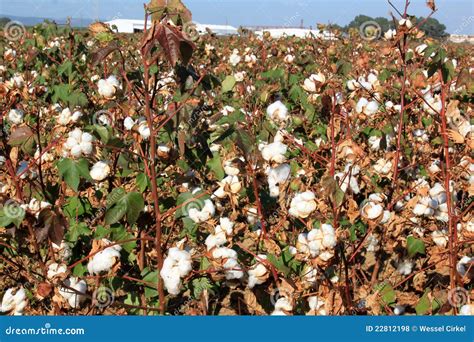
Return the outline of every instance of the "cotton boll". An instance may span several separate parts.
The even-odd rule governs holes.
[[[432,232],[432,234],[431,234],[433,242],[438,246],[444,248],[447,246],[449,239],[446,231],[442,231],[439,230]]]
[[[384,35],[385,39],[389,40],[393,40],[396,36],[397,33],[395,29],[390,29],[384,33]]]
[[[382,138],[380,137],[374,136],[370,136],[369,140],[368,141],[369,145],[372,150],[377,151],[380,149],[380,143]]]
[[[398,316],[398,315],[402,315],[405,311],[405,306],[401,305],[396,305],[393,310],[394,314]]]
[[[257,223],[258,219],[258,212],[257,208],[253,207],[252,207],[248,209],[247,214],[247,222],[252,225],[256,223]]]
[[[68,243],[64,241],[62,241],[59,246],[53,242],[52,247],[55,253],[58,255],[59,259],[60,259],[66,262],[71,258],[72,254],[72,250]]]
[[[223,266],[225,270],[225,275],[227,280],[237,279],[241,279],[244,275],[244,273],[241,266],[238,262],[236,258],[228,258],[223,265]]]
[[[8,120],[11,124],[18,125],[22,123],[23,121],[24,116],[24,112],[22,110],[16,109],[11,109],[8,114]]]
[[[474,314],[474,304],[466,304],[461,307],[459,311],[459,315],[468,316],[473,316]]]
[[[261,260],[265,260],[267,259],[266,255],[258,255],[257,262],[256,264],[251,267],[248,271],[248,286],[250,289],[258,285],[262,284],[267,280],[269,276],[269,272],[265,265],[259,261]]]
[[[238,51],[234,51],[232,55],[229,58],[229,63],[233,66],[235,66],[240,63],[241,59],[241,58],[238,53]]]
[[[126,117],[124,120],[124,128],[129,131],[132,130],[136,123],[134,119],[130,117]]]
[[[287,298],[283,297],[280,297],[275,304],[275,308],[271,315],[273,316],[276,315],[287,315],[287,313],[292,311],[293,310],[293,306]]]
[[[360,98],[356,105],[356,112],[358,113],[362,113],[364,109],[367,105],[368,104],[368,100],[364,98]]]
[[[98,181],[102,181],[108,177],[110,173],[111,169],[107,162],[100,161],[96,163],[95,163],[92,168],[90,172],[90,175],[93,180]]]
[[[369,102],[368,102],[364,109],[364,114],[371,116],[377,113],[378,111],[379,105],[377,101],[371,101]]]
[[[303,276],[304,282],[310,286],[312,286],[316,284],[318,279],[318,270],[315,268],[307,264],[304,267],[302,272]]]
[[[397,272],[401,274],[402,275],[408,275],[412,273],[412,271],[414,264],[411,260],[406,259],[404,260],[398,264],[397,268]]]
[[[220,187],[215,191],[213,195],[218,198],[222,198],[226,197],[227,194],[235,194],[239,193],[242,187],[242,185],[238,177],[236,176],[226,176],[222,181],[218,182],[218,183]]]
[[[313,93],[317,92],[321,85],[325,83],[326,81],[326,77],[321,73],[317,73],[319,74],[312,74],[309,78],[305,79],[303,86],[303,89],[308,92]]]
[[[393,167],[392,162],[383,158],[382,158],[378,160],[377,160],[376,164],[373,166],[375,171],[382,175],[386,175],[389,174]]]
[[[149,127],[145,118],[140,118],[139,121],[138,131],[142,138],[146,140],[150,137],[151,133],[151,131]]]
[[[375,220],[379,218],[383,215],[384,210],[382,205],[376,202],[370,201],[370,200],[362,207],[361,211],[361,215],[366,218],[370,220]]]
[[[53,263],[48,266],[47,277],[49,279],[53,279],[58,276],[67,272],[67,266],[64,264]]]
[[[22,315],[25,308],[27,304],[27,300],[26,293],[23,287],[16,290],[12,288],[7,289],[3,297],[0,309],[1,312],[9,312],[15,315]]]
[[[168,251],[168,255],[163,264],[160,274],[163,279],[164,285],[167,290],[170,294],[175,295],[179,294],[181,286],[181,279],[187,276],[191,272],[192,268],[192,261],[190,253],[186,251],[180,250],[174,246]]]
[[[267,108],[267,116],[271,119],[278,122],[282,122],[287,120],[288,118],[288,110],[286,106],[280,101],[276,101]]]
[[[204,207],[200,210],[197,208],[191,208],[188,212],[189,217],[196,223],[199,223],[207,221],[215,214],[215,207],[211,200],[207,198],[204,202]]]
[[[407,19],[403,18],[399,20],[399,25],[401,26],[405,26],[409,29],[411,29],[413,26],[413,24],[410,19]]]
[[[326,312],[324,308],[325,306],[325,300],[317,296],[311,296],[309,297],[308,298],[308,303],[311,311],[310,313],[314,315],[326,315]]]
[[[105,80],[103,79],[98,81],[98,91],[101,96],[108,99],[113,98],[116,92],[120,87],[120,85],[116,77],[114,76],[110,76]]]
[[[279,163],[283,163],[287,160],[284,154],[287,152],[287,145],[284,144],[278,141],[272,142],[274,143],[264,145],[261,150],[262,156],[266,161],[271,162]]]
[[[291,168],[289,164],[283,164],[274,168],[270,167],[266,168],[266,173],[268,177],[268,182],[272,197],[278,197],[279,193],[279,185],[284,183],[288,180],[290,176]]]
[[[91,275],[97,275],[103,272],[109,272],[112,268],[118,261],[120,257],[121,246],[117,245],[112,245],[114,246],[108,247],[93,255],[89,260],[88,267],[87,265],[88,270]],[[102,242],[106,244],[111,244],[111,242],[103,238]]]
[[[295,197],[292,200],[290,205],[289,214],[296,217],[303,218],[307,218],[310,214],[316,210],[316,204],[315,197],[314,193],[310,191],[307,191],[302,193],[297,193]]]
[[[64,281],[64,285],[68,287],[62,287],[59,289],[59,293],[69,304],[72,308],[76,308],[80,307],[82,303],[87,299],[85,295],[87,290],[87,285],[85,281],[75,277],[70,277]]]
[[[465,276],[468,271],[468,269],[470,273],[474,273],[474,257],[463,256],[459,261],[456,266],[456,269],[459,274],[463,277]]]

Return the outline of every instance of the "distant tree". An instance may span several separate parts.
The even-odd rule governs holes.
[[[446,30],[446,26],[440,23],[437,19],[433,18],[428,18],[420,27],[421,30],[424,31],[427,36],[435,38],[442,38],[447,36],[449,34],[444,30]],[[418,23],[424,21],[422,20],[426,20],[422,17],[417,18]]]
[[[11,21],[9,18],[5,17],[0,17],[0,27],[4,27],[7,23]]]

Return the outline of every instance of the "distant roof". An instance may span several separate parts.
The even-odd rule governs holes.
[[[114,19],[106,22],[104,22],[110,26],[115,25],[118,29],[119,32],[132,32],[136,29],[144,29],[144,20],[136,19]],[[234,27],[229,25],[207,24],[203,24],[195,22],[194,23],[198,32],[203,33],[208,29],[215,33],[228,34],[237,34],[238,29]],[[147,26],[151,25],[150,21]]]

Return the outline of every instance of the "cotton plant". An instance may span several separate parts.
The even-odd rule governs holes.
[[[82,111],[77,110],[73,112],[68,108],[64,108],[61,112],[57,117],[57,122],[59,125],[66,126],[70,124],[76,123],[80,120],[83,115]]]
[[[370,101],[363,97],[358,100],[355,110],[357,114],[362,114],[362,113],[370,117],[376,114],[379,110],[379,104],[377,101],[373,100]]]
[[[99,182],[104,180],[110,175],[111,169],[109,163],[105,161],[97,161],[92,167],[90,171],[90,175],[92,179]]]
[[[238,256],[236,251],[230,248],[224,247],[219,247],[212,249],[211,254],[212,258],[217,262],[223,270],[227,280],[238,280],[244,278],[244,273],[243,269],[238,260]]]
[[[104,272],[108,272],[117,264],[120,259],[120,253],[122,246],[116,244],[101,250],[90,258],[87,266],[88,272],[92,275],[98,275]],[[100,245],[108,246],[112,244],[112,242],[106,239],[102,239]]]
[[[15,125],[19,125],[23,123],[24,119],[24,113],[22,110],[18,109],[11,109],[8,113],[7,119],[9,123]]]
[[[169,293],[173,295],[177,295],[180,293],[182,285],[182,278],[186,277],[190,273],[192,269],[192,261],[191,254],[187,251],[178,249],[177,247],[173,247],[169,249],[168,254],[163,263],[163,266],[160,272],[162,278],[166,289]]]
[[[273,316],[285,316],[290,315],[293,309],[293,306],[289,299],[285,297],[280,297],[275,303],[274,307],[274,311],[270,314]]]
[[[351,163],[347,163],[345,167],[344,172],[335,173],[334,178],[337,182],[338,181],[340,189],[345,193],[349,189],[355,194],[359,194],[360,191],[359,180],[360,167],[356,165],[352,165]]]
[[[16,316],[23,315],[24,310],[28,304],[28,300],[24,288],[20,287],[21,288],[10,288],[6,290],[3,296],[0,311],[5,313],[9,313]]]
[[[232,176],[230,175],[226,177],[223,180],[218,182],[219,187],[213,194],[213,198],[218,197],[216,198],[222,199],[229,195],[231,196],[234,195],[238,194],[242,188],[242,184],[238,177],[239,176]]]
[[[52,262],[48,267],[47,274],[47,278],[51,280],[66,274],[67,272],[67,268],[66,264],[61,264],[56,262]]]
[[[227,243],[227,238],[232,236],[234,223],[229,218],[225,217],[220,217],[220,224],[215,227],[213,234],[208,235],[205,241],[208,251],[215,247],[219,247]]]
[[[317,257],[323,261],[327,261],[331,259],[334,255],[334,249],[337,243],[337,239],[335,231],[332,225],[328,224],[322,224],[320,229],[317,228],[312,230],[308,233],[299,233],[296,247],[299,253],[308,257],[314,258]]]
[[[211,199],[204,199],[202,208],[198,208],[194,207],[188,210],[188,215],[191,220],[196,223],[200,223],[205,222],[209,220],[215,215],[216,209],[214,204]]]
[[[97,84],[98,88],[98,91],[101,96],[107,99],[110,99],[114,97],[116,93],[121,87],[120,83],[117,78],[113,75],[112,75],[107,78],[108,79],[103,79],[99,80]]]
[[[87,298],[87,283],[83,280],[82,280],[77,277],[70,277],[64,281],[64,285],[59,290],[60,295],[71,307],[75,309],[79,308],[83,305]]]
[[[284,105],[281,101],[277,101],[268,106],[267,111],[267,117],[272,120],[276,122],[286,122],[289,118],[288,109],[285,104]]]
[[[278,197],[280,193],[280,186],[284,184],[290,179],[291,169],[290,165],[285,163],[274,167],[267,167],[265,171],[267,175],[268,183],[271,197]]]
[[[389,211],[384,209],[384,203],[386,196],[382,194],[378,193],[372,193],[369,197],[363,204],[361,208],[361,216],[368,220],[374,221],[378,221],[383,224],[387,222],[390,218],[391,214]]]
[[[70,156],[74,158],[79,158],[83,156],[88,156],[92,154],[93,150],[93,146],[94,138],[90,133],[84,132],[79,128],[75,128],[74,130],[68,133],[68,137],[63,146],[63,151],[65,156]]]
[[[306,191],[301,193],[297,193],[292,200],[290,204],[289,214],[295,217],[304,219],[311,215],[315,211],[317,206],[316,202],[316,198],[314,193],[310,191]]]
[[[268,278],[270,274],[268,268],[264,263],[267,259],[267,255],[259,254],[256,259],[256,263],[252,266],[250,268],[247,273],[248,273],[248,282],[247,286],[251,289],[258,285],[265,283]]]

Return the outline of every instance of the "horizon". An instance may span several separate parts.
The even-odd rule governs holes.
[[[360,14],[372,17],[384,17],[389,18],[390,11],[395,12],[387,2],[378,0],[366,0],[359,2],[357,8],[347,7],[349,0],[261,0],[257,3],[247,0],[185,0],[184,2],[193,13],[193,21],[208,24],[228,24],[236,27],[243,26],[264,26],[299,27],[302,21],[304,27],[315,27],[316,23],[346,25],[355,17]],[[0,2],[0,16],[7,16],[60,20],[69,17],[78,20],[94,20],[107,21],[115,19],[143,19],[143,3],[149,1],[129,0],[86,0],[82,1],[68,0],[19,0],[14,2]],[[451,34],[474,34],[474,3],[469,0],[437,0],[438,11],[432,16],[446,26],[446,31]],[[430,11],[426,6],[424,0],[413,1],[411,10],[409,14],[421,17],[426,17]],[[398,0],[392,2],[400,8],[403,1]]]

